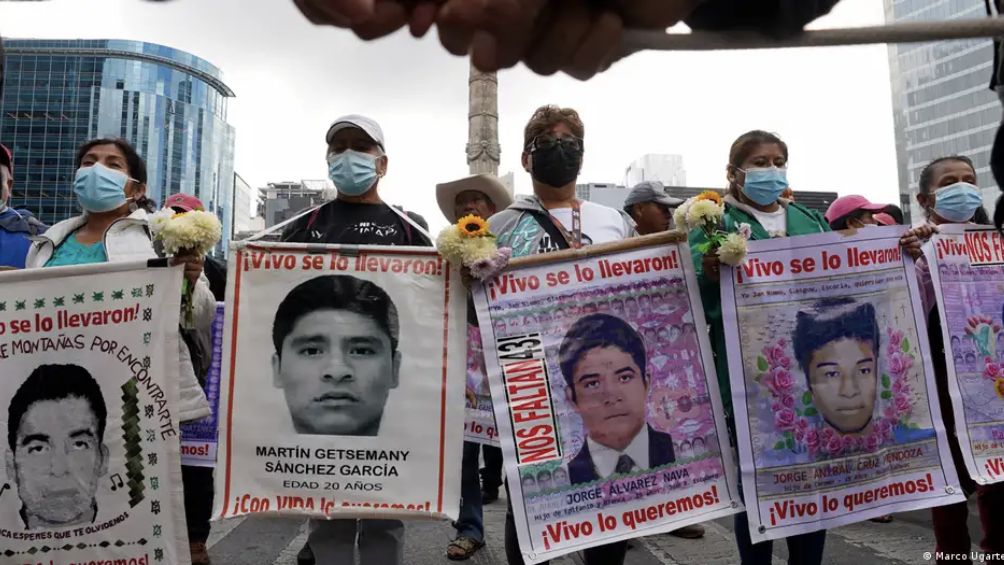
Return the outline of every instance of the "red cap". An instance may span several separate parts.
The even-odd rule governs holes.
[[[182,193],[176,193],[167,197],[164,202],[164,207],[178,208],[186,212],[196,210],[204,210],[204,205],[198,198],[193,195]]]
[[[824,216],[828,223],[832,223],[837,220],[846,216],[858,210],[875,211],[883,211],[887,209],[889,205],[872,203],[864,197],[859,195],[849,195],[837,198],[829,207]]]
[[[897,225],[898,223],[895,218],[891,215],[884,212],[873,214],[873,217],[879,225],[886,226]]]
[[[10,171],[12,176],[14,171],[12,160],[12,152],[7,146],[0,144],[0,165],[6,165]]]

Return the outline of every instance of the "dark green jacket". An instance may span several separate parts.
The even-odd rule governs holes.
[[[702,260],[704,256],[696,248],[707,241],[703,231],[698,229],[690,233],[689,240],[707,322],[710,328],[711,343],[714,354],[719,386],[726,414],[732,416],[732,400],[721,305],[720,285],[711,281],[704,276]],[[787,206],[786,225],[787,236],[808,235],[832,231],[821,213],[791,202],[783,205]],[[752,241],[770,239],[769,234],[755,218],[743,210],[726,203],[722,230],[735,233],[741,223],[750,224]]]

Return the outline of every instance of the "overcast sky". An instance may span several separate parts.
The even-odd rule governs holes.
[[[229,106],[229,121],[236,129],[236,171],[256,188],[275,181],[325,178],[326,172],[324,135],[332,119],[346,113],[363,113],[376,119],[385,130],[390,166],[380,189],[384,199],[425,215],[434,229],[445,224],[432,196],[436,183],[466,176],[465,144],[467,139],[467,61],[444,52],[433,34],[418,42],[404,31],[383,40],[366,43],[344,30],[310,25],[289,0],[177,0],[164,4],[127,0],[51,0],[47,2],[0,2],[0,34],[11,37],[132,39],[163,44],[196,54],[222,69],[225,81],[236,93]],[[523,127],[535,108],[548,102],[576,108],[585,122],[587,151],[580,182],[621,182],[628,163],[646,153],[682,153],[689,186],[723,187],[729,145],[739,134],[754,128],[776,131],[789,143],[791,154],[789,177],[795,189],[861,193],[876,201],[898,201],[893,127],[886,46],[709,53],[647,53],[635,55],[586,83],[562,76],[538,77],[522,67],[499,74],[501,172],[516,171],[516,192],[530,192],[530,182],[519,161]],[[875,0],[843,0],[831,15],[816,22],[814,27],[881,24],[883,20],[882,2]]]

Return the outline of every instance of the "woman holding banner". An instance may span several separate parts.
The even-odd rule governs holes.
[[[727,167],[728,193],[725,197],[725,209],[722,229],[734,233],[744,224],[749,226],[752,239],[757,240],[829,232],[831,227],[819,213],[780,196],[788,186],[787,176],[788,146],[776,135],[763,131],[755,130],[743,134],[732,144]],[[706,317],[710,326],[712,347],[715,355],[719,384],[733,445],[736,440],[719,286],[720,262],[715,248],[704,254],[696,251],[706,238],[702,230],[691,231],[690,238]],[[747,514],[743,512],[735,515],[735,534],[742,565],[769,565],[773,562],[772,542],[751,543]],[[789,563],[793,565],[821,565],[826,531],[819,531],[786,538],[789,554]]]
[[[146,196],[147,170],[143,160],[129,143],[120,139],[95,139],[85,143],[78,149],[75,159],[76,173],[73,190],[83,214],[57,223],[31,244],[26,260],[26,268],[37,268],[143,260],[157,257],[147,221],[147,212],[153,208],[153,203]],[[179,365],[181,380],[179,387],[179,421],[198,420],[211,414],[206,397],[196,377],[190,352],[183,339],[179,338]],[[192,298],[196,331],[208,335],[215,311],[215,300],[202,273],[202,258],[194,256],[177,256],[174,261],[185,265],[185,276],[194,287]],[[192,538],[192,565],[204,565],[210,563],[204,540]]]
[[[933,352],[932,361],[943,419],[960,483],[967,497],[975,492],[984,536],[980,546],[987,552],[1004,552],[1004,483],[989,485],[977,485],[967,472],[955,428],[954,407],[949,393],[947,364],[949,352],[943,350],[943,332],[939,312],[935,307],[934,288],[926,257],[917,260],[917,271],[924,308],[927,315],[929,340]],[[921,173],[916,198],[925,211],[928,224],[911,230],[920,237],[927,238],[942,224],[961,223],[990,224],[983,206],[973,162],[963,155],[934,159]],[[959,555],[969,555],[971,544],[967,525],[968,505],[964,502],[932,508],[932,516],[937,552]]]
[[[828,223],[822,215],[780,196],[788,186],[786,172],[788,149],[785,143],[774,134],[757,130],[742,135],[732,145],[727,166],[728,192],[724,199],[725,209],[720,229],[729,232],[749,231],[749,239],[755,240],[816,234],[831,231]],[[715,247],[704,254],[696,251],[707,240],[703,230],[693,230],[690,239],[706,316],[709,323],[723,405],[734,443],[735,429],[724,334],[719,282],[720,276],[720,261]],[[793,565],[819,565],[822,561],[826,530],[787,537],[789,563]],[[773,558],[771,541],[752,545],[747,514],[738,513],[735,520],[735,532],[742,565],[770,564]],[[914,256],[919,256],[923,230],[913,230],[899,239],[904,250]]]

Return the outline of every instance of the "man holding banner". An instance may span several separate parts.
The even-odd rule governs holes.
[[[382,129],[374,120],[359,115],[349,115],[334,121],[327,133],[329,175],[338,192],[337,198],[295,221],[284,232],[281,240],[288,242],[375,245],[408,245],[431,246],[431,241],[415,222],[422,219],[416,215],[406,214],[383,202],[378,192],[379,180],[386,174],[388,162]],[[309,539],[297,558],[300,563],[353,564],[357,536],[361,563],[403,564],[404,524],[399,520],[342,520],[311,520]],[[294,385],[285,388],[287,403],[297,396]],[[287,382],[277,370],[277,383]]]
[[[536,111],[525,128],[522,161],[524,168],[532,176],[534,196],[517,202],[491,218],[489,222],[491,232],[497,235],[499,246],[510,246],[515,257],[625,239],[635,234],[631,219],[619,211],[587,201],[579,201],[575,195],[575,183],[581,168],[584,148],[584,127],[575,109],[544,106]],[[587,565],[617,565],[623,563],[627,547],[627,542],[618,542],[609,545],[587,549],[584,553]],[[506,516],[506,554],[511,565],[523,563],[510,500]]]
[[[467,408],[461,477],[461,502],[460,517],[454,524],[458,536],[447,546],[447,557],[452,560],[465,560],[470,558],[484,545],[483,502],[479,487],[478,459],[483,445],[487,468],[495,458],[501,468],[501,455],[488,392],[480,337],[473,305],[468,300],[468,323],[467,384],[465,393]],[[511,204],[513,199],[508,189],[494,175],[481,174],[437,185],[437,201],[445,217],[453,224],[461,217],[474,216],[485,220]]]

